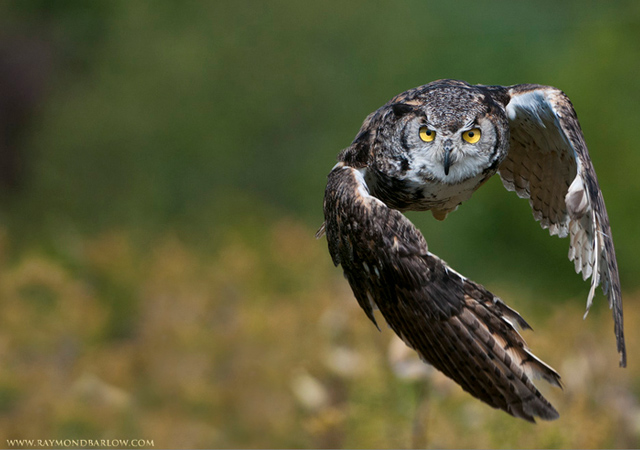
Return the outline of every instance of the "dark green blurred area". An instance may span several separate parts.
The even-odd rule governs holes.
[[[28,163],[21,190],[4,196],[1,221],[16,230],[17,244],[55,240],[63,233],[93,233],[112,226],[134,229],[142,236],[173,227],[200,245],[216,240],[220,227],[236,226],[253,217],[255,223],[284,215],[297,216],[314,228],[322,222],[321,204],[325,178],[339,150],[348,145],[365,116],[401,91],[444,77],[486,84],[544,83],[566,90],[577,109],[607,203],[616,243],[624,288],[635,288],[639,241],[635,232],[640,181],[634,172],[640,158],[635,150],[640,98],[640,5],[634,1],[454,2],[235,2],[71,2],[1,2],[2,29],[9,33],[34,33],[51,44],[54,62],[48,92],[21,148]],[[441,225],[425,214],[410,215],[423,231],[432,249],[461,271],[487,283],[506,274],[508,279],[527,283],[547,295],[582,296],[585,288],[566,261],[567,242],[548,237],[533,221],[527,203],[503,191],[497,178]]]
[[[88,314],[101,326],[81,328],[70,341],[86,359],[72,367],[93,367],[90,355],[122,351],[132,378],[94,373],[131,394],[148,413],[169,412],[156,428],[163,430],[181,408],[208,423],[217,413],[222,428],[236,424],[220,445],[260,446],[262,430],[276,430],[264,446],[311,446],[294,420],[290,429],[261,424],[273,400],[268,396],[257,410],[250,399],[189,393],[202,410],[167,398],[163,378],[180,381],[183,342],[170,337],[158,344],[156,338],[175,325],[178,335],[200,319],[202,323],[194,353],[199,361],[214,346],[223,367],[212,377],[201,375],[202,392],[233,385],[233,376],[259,370],[267,353],[268,375],[253,390],[276,384],[287,393],[289,373],[282,375],[278,319],[287,317],[291,359],[302,366],[318,344],[309,336],[302,351],[295,338],[312,334],[317,324],[303,323],[291,312],[306,308],[305,317],[318,317],[313,300],[340,297],[349,288],[331,264],[325,241],[313,241],[313,234],[322,222],[322,201],[326,177],[341,149],[349,145],[366,116],[398,93],[442,77],[484,84],[540,83],[559,87],[569,95],[577,110],[605,198],[613,231],[627,311],[637,309],[632,295],[638,288],[640,238],[637,231],[640,197],[638,130],[640,111],[640,3],[636,1],[348,1],[92,1],[1,1],[0,9],[0,54],[21,69],[11,85],[0,86],[0,114],[15,91],[23,94],[24,123],[10,147],[18,156],[15,182],[0,191],[0,263],[6,263],[8,292],[14,292],[11,308],[33,307],[39,320],[67,302],[67,285],[81,312],[85,293],[73,283],[90,286]],[[552,237],[534,221],[528,204],[505,190],[497,176],[443,222],[437,222],[427,213],[407,214],[423,232],[431,250],[473,280],[530,302],[526,314],[545,316],[556,310],[551,303],[567,301],[583,307],[589,289],[567,259],[568,241]],[[350,419],[377,392],[386,403],[391,375],[373,389],[356,381],[359,403],[346,407],[350,430],[377,426]],[[0,429],[5,409],[13,415],[29,394],[0,377]],[[404,395],[394,406],[409,423],[414,393],[404,384]],[[76,433],[85,417],[80,413],[61,425],[49,425],[57,434]],[[606,310],[598,318],[611,334],[611,321],[600,293],[593,310]],[[148,317],[161,325],[139,346]],[[166,303],[162,318],[154,316],[156,299],[146,289]],[[189,316],[189,307],[180,307],[183,298],[203,307]],[[49,329],[42,329],[39,338],[48,356]],[[373,353],[382,355],[387,344],[378,336]],[[364,336],[377,333],[361,314]],[[156,345],[176,352],[168,363]],[[548,446],[578,443],[569,436]],[[171,320],[183,313],[190,319],[176,325]],[[629,392],[640,393],[637,377]],[[18,121],[5,111],[0,120]],[[254,409],[258,418],[242,421]],[[47,288],[32,283],[23,270]],[[239,384],[252,386],[249,375]],[[178,293],[164,298],[165,288]],[[270,316],[276,306],[282,316]],[[311,441],[320,447],[332,442]]]

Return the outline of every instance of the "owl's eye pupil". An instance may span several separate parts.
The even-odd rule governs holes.
[[[474,132],[472,131],[471,130],[468,134],[468,135],[470,138],[474,137]]]

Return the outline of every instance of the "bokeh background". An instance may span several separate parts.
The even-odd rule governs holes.
[[[10,439],[150,439],[156,447],[383,447],[640,447],[640,370],[638,366],[639,236],[640,4],[636,1],[321,1],[100,1],[1,0],[0,17],[0,448]],[[568,241],[550,237],[533,219],[528,204],[505,190],[496,177],[442,224],[425,214],[408,214],[424,233],[432,251],[515,307],[536,329],[524,336],[537,355],[561,372],[565,390],[540,386],[562,415],[556,422],[531,425],[481,404],[441,376],[418,365],[386,328],[379,333],[360,311],[339,269],[332,266],[324,239],[313,239],[322,221],[322,197],[327,174],[341,149],[350,144],[365,116],[399,92],[441,77],[485,84],[541,83],[563,88],[576,107],[604,193],[614,234],[624,296],[629,368],[618,369],[611,315],[600,292],[587,320],[582,320],[588,288],[567,260]]]

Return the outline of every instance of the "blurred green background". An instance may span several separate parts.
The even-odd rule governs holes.
[[[636,152],[640,103],[640,3],[633,1],[397,1],[393,2],[199,1],[1,1],[0,6],[0,183],[0,448],[11,438],[145,438],[159,447],[632,447],[640,446],[640,373],[636,361],[640,239],[637,232],[640,196],[640,152]],[[544,390],[562,414],[558,421],[533,426],[486,407],[431,372],[412,380],[398,375],[390,330],[376,331],[358,307],[338,268],[332,266],[325,241],[312,238],[322,222],[322,199],[326,176],[341,149],[350,144],[365,116],[398,93],[439,78],[452,78],[485,84],[540,83],[563,88],[577,110],[606,201],[614,235],[625,302],[630,367],[618,370],[610,315],[601,293],[587,321],[581,319],[588,289],[566,258],[568,241],[552,238],[533,221],[528,203],[505,191],[497,176],[442,224],[427,214],[407,214],[423,232],[433,251],[462,273],[488,287],[525,316],[537,332],[524,334],[536,354],[562,373],[565,390]]]

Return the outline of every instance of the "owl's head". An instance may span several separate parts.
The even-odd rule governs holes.
[[[456,184],[484,173],[495,170],[506,153],[509,138],[507,118],[503,108],[495,103],[482,89],[462,82],[445,80],[408,91],[396,97],[383,107],[386,111],[380,115],[383,125],[377,127],[372,156],[374,165],[381,171],[395,178],[420,183],[434,181],[450,184]]]

